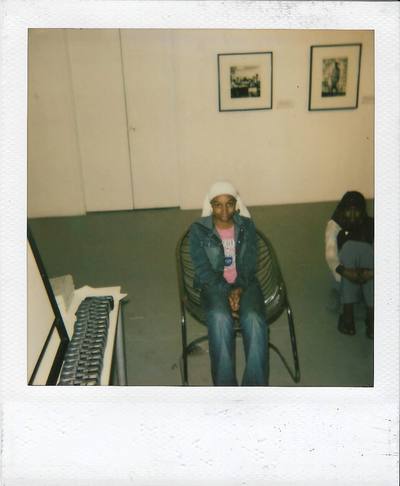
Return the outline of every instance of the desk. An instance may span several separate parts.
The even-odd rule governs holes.
[[[120,292],[121,287],[115,287],[93,288],[86,286],[74,291],[72,300],[67,311],[64,304],[59,301],[59,307],[70,340],[73,334],[76,318],[75,314],[80,304],[86,297],[111,295],[114,299],[114,308],[110,313],[109,319],[110,321],[107,339],[107,343],[103,359],[103,366],[100,385],[110,385],[111,371],[113,359],[115,360],[117,379],[117,384],[125,386],[127,385],[126,375],[125,352],[123,330],[123,325],[120,301],[127,295]]]

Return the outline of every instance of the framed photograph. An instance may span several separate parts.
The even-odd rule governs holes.
[[[253,53],[218,54],[219,105],[219,111],[230,111],[263,110],[272,109],[272,52]]]
[[[339,45],[311,46],[310,71],[309,110],[327,110],[354,109],[358,107],[358,101],[361,55],[361,44],[349,44],[347,45]]]

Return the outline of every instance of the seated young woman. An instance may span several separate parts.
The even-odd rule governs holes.
[[[242,386],[268,386],[268,327],[264,317],[264,304],[261,289],[255,271],[257,260],[257,237],[255,227],[248,211],[233,185],[229,182],[217,182],[210,187],[204,202],[202,217],[190,226],[190,252],[195,271],[194,287],[200,290],[200,304],[206,316],[209,341],[212,380],[215,386],[238,386],[235,370],[235,341],[234,318],[238,318],[240,322],[246,361],[246,365],[241,383]]]

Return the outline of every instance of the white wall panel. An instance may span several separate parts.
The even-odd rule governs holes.
[[[199,208],[210,184],[216,180],[228,179],[237,185],[239,191],[248,205],[265,205],[339,200],[346,190],[360,190],[368,199],[374,195],[374,87],[373,31],[255,30],[206,30],[174,30],[177,125],[180,171],[180,206],[184,209]],[[317,112],[308,110],[310,59],[310,46],[344,43],[362,43],[362,54],[359,104],[358,109]],[[217,54],[273,51],[273,110],[251,111],[219,112]]]
[[[66,35],[64,30],[48,29],[31,29],[29,33],[28,66],[28,218],[77,215],[86,213],[76,131],[75,117],[68,56]]]
[[[119,32],[117,29],[71,29],[67,30],[74,95],[87,211],[105,211],[133,209],[132,184],[129,154],[124,88]]]
[[[121,31],[124,73],[129,127],[135,127],[130,132],[130,143],[133,178],[134,208],[171,207],[179,205],[179,183],[176,141],[175,100],[174,84],[172,35],[170,30],[150,30],[130,29]]]

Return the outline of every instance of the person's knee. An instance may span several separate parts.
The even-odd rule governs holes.
[[[235,333],[234,328],[232,315],[225,312],[211,311],[206,317],[207,326],[209,339],[210,341],[210,346],[215,348],[215,353],[220,347],[223,342],[230,343],[229,346],[231,346],[233,342]]]
[[[213,306],[207,310],[206,315],[207,326],[215,330],[219,329],[224,332],[227,330],[233,329],[233,320],[231,312],[230,307],[222,302],[213,305]]]
[[[261,330],[266,330],[267,326],[265,320],[263,316],[260,312],[255,309],[251,309],[245,313],[240,316],[241,327],[245,330],[253,332]]]
[[[260,320],[260,316],[258,312],[252,308],[241,315],[241,317],[243,321],[252,322],[256,323],[257,322]]]
[[[217,315],[230,314],[230,307],[229,303],[228,298],[221,293],[217,292],[208,292],[202,291],[200,302],[201,306],[207,315],[208,314]]]
[[[215,307],[211,309],[210,309],[207,314],[208,314],[209,318],[217,321],[222,322],[227,321],[228,323],[231,319],[231,314],[227,309],[219,307]]]
[[[349,241],[344,244],[339,253],[339,255],[340,263],[346,268],[355,268],[357,259],[357,247],[356,242],[352,241]]]

